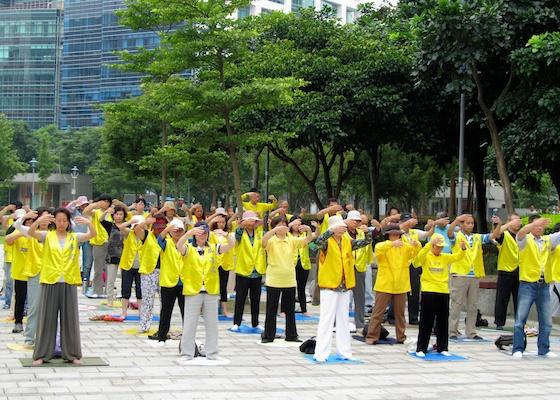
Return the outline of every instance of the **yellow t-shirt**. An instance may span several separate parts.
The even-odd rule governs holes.
[[[288,288],[296,286],[296,279],[294,259],[294,254],[297,249],[305,247],[305,237],[290,237],[286,236],[283,240],[279,239],[276,235],[269,239],[265,248],[268,255],[268,266],[266,272],[266,286],[281,288]]]

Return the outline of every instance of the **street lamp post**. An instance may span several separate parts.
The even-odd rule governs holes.
[[[76,191],[76,180],[79,175],[79,170],[76,165],[71,170],[71,176],[73,180],[73,187],[71,191],[73,201],[74,199],[75,201]]]
[[[30,200],[31,209],[34,209],[34,189],[35,173],[35,169],[38,162],[34,157],[28,162],[31,164],[32,172],[32,186]]]

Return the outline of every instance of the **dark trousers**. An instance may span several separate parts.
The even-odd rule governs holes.
[[[228,301],[227,292],[227,288],[228,280],[230,272],[223,269],[222,266],[219,266],[219,271],[220,293],[220,301],[222,302],[226,302]]]
[[[410,274],[411,292],[407,294],[408,306],[409,322],[419,322],[420,296],[420,284],[421,268],[415,268],[410,264]]]
[[[61,354],[62,358],[68,361],[78,360],[82,357],[79,322],[79,313],[77,291],[77,286],[59,282],[55,284],[41,284],[41,298],[39,308],[39,315],[33,355],[33,360],[42,360],[46,362],[54,358],[59,315],[60,315],[60,334]]]
[[[234,325],[241,325],[245,303],[248,292],[250,296],[251,308],[251,317],[252,327],[255,327],[259,325],[259,311],[261,292],[262,277],[250,278],[236,274],[236,292],[234,318]]]
[[[301,262],[299,260],[296,266],[297,295],[300,306],[302,314],[307,312],[306,302],[307,304],[306,297],[306,293],[305,291],[307,282],[309,275],[309,270],[305,270],[302,266]]]
[[[22,324],[24,315],[25,305],[27,294],[27,281],[23,281],[14,279],[15,303],[15,307],[14,311],[15,321],[16,324]]]
[[[436,320],[437,352],[448,351],[448,330],[449,308],[450,295],[445,293],[423,292],[421,302],[421,312],[419,328],[419,332],[417,346],[417,351],[427,352],[434,321]]]
[[[514,312],[515,315],[517,311],[517,303],[519,284],[519,267],[514,271],[510,272],[502,271],[498,271],[497,289],[496,293],[495,310],[495,318],[494,323],[498,326],[504,326],[506,322],[506,317],[510,296],[510,294],[513,298]]]
[[[142,300],[141,281],[141,276],[138,269],[131,268],[130,270],[122,270],[121,276],[122,280],[121,289],[122,298],[129,300],[131,298],[132,286],[134,283],[135,287],[136,300]]]
[[[282,306],[285,311],[286,317],[286,340],[294,340],[298,337],[296,328],[295,315],[295,288],[282,288],[268,287],[267,285],[267,292],[266,313],[265,326],[263,338],[274,340],[276,332],[276,321],[280,295],[282,295]]]
[[[176,285],[174,288],[160,287],[161,301],[161,306],[160,319],[158,331],[158,339],[161,341],[165,341],[169,332],[171,319],[176,299],[178,302],[183,323],[184,317],[184,304],[183,285]]]

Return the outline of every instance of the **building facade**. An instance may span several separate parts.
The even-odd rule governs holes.
[[[60,105],[60,65],[62,58],[62,32],[63,10],[56,1],[38,1],[28,2],[3,0],[0,4],[0,112],[6,115],[9,119],[25,121],[34,130],[52,124],[59,125]]]

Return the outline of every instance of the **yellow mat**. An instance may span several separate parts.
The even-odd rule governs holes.
[[[138,332],[138,328],[133,328],[127,329],[123,331],[125,334],[129,334],[139,336],[145,336],[152,335],[158,331],[157,327],[152,327],[149,332],[140,333]]]
[[[8,345],[7,343],[7,348],[11,350],[18,351],[29,352],[33,352],[33,348],[25,348],[23,345],[15,343],[9,343]]]
[[[113,307],[111,308],[122,308],[122,302],[120,301],[114,301],[113,303]],[[108,303],[105,299],[103,302],[102,300],[100,304],[103,305],[107,306]]]
[[[4,318],[0,318],[0,322],[13,323],[14,323],[15,319],[14,317],[2,317]],[[23,320],[24,325],[27,321],[27,319],[25,316],[23,319]]]

